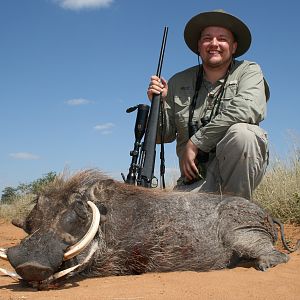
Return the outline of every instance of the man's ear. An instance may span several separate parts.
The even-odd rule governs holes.
[[[235,54],[237,47],[238,44],[236,43],[238,42],[234,42],[233,45],[233,49],[232,54]]]
[[[199,57],[200,55],[200,38],[197,42],[197,53]]]

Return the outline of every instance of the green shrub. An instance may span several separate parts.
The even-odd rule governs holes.
[[[22,183],[20,184],[16,187],[5,187],[3,191],[2,190],[1,200],[1,204],[8,204],[25,195],[30,194],[38,194],[42,189],[45,186],[49,183],[54,181],[54,180],[57,176],[55,172],[49,172],[40,178],[28,184]]]
[[[22,183],[15,187],[8,187],[4,188],[1,196],[0,209],[0,218],[9,221],[15,218],[21,218],[25,216],[29,213],[33,206],[33,201],[36,197],[36,196],[43,188],[45,186],[51,182],[53,182],[56,177],[57,176],[55,172],[49,172],[40,178],[28,184]]]

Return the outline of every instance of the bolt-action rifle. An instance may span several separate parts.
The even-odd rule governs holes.
[[[141,104],[129,108],[125,111],[129,113],[138,110],[135,126],[135,138],[134,149],[130,152],[130,156],[133,156],[127,177],[125,178],[124,174],[121,174],[125,182],[129,184],[138,185],[145,187],[150,187],[157,186],[157,180],[154,175],[154,171],[156,152],[156,142],[157,130],[159,119],[161,103],[161,95],[154,94],[151,103],[150,113],[149,110],[149,105]],[[168,27],[165,27],[162,42],[156,76],[160,77],[164,55],[168,31]],[[161,166],[161,176],[163,176],[164,170],[164,166]],[[164,159],[161,154],[162,164]],[[143,143],[142,139],[145,134]],[[156,184],[152,181],[156,180]]]

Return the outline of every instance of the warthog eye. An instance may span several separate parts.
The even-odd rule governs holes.
[[[84,230],[85,226],[88,222],[89,218],[88,217],[88,213],[87,208],[84,203],[80,200],[77,200],[61,215],[59,223],[62,230],[72,235],[76,236],[80,233],[78,231]]]
[[[75,204],[74,209],[76,213],[80,218],[85,220],[86,218],[87,220],[88,214],[87,209],[83,202],[80,200],[76,201]]]

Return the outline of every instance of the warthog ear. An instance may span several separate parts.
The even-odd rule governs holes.
[[[25,230],[25,224],[24,220],[17,218],[15,220],[14,218],[11,222],[13,225],[22,229]]]

